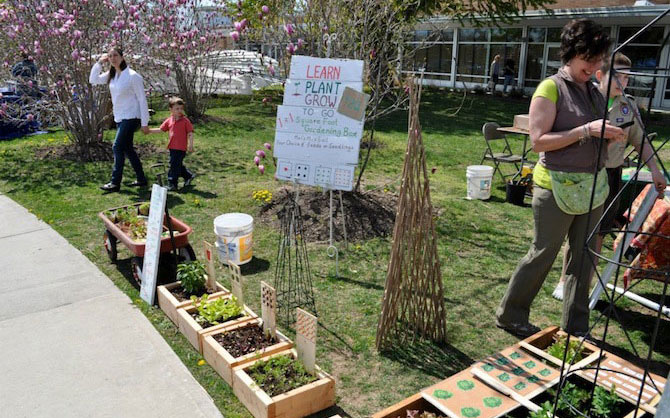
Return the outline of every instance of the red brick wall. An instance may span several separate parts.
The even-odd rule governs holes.
[[[574,9],[585,8],[606,7],[629,6],[633,6],[636,0],[556,0],[554,4],[548,5],[547,8],[554,9]],[[670,4],[670,0],[651,0],[656,5]]]

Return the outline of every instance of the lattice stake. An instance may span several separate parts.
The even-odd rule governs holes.
[[[216,272],[213,254],[214,254],[213,245],[207,241],[203,241],[204,248],[207,265],[206,265],[208,276],[206,284],[206,288],[211,292],[215,292],[217,290],[216,281]]]
[[[265,282],[261,280],[261,309],[263,324],[263,329],[266,335],[270,335],[271,337],[276,338],[276,313],[277,303],[276,290]]]
[[[243,278],[241,274],[240,267],[232,262],[233,261],[227,260],[228,267],[231,284],[231,289],[233,296],[237,299],[239,306],[244,306],[243,282]]]
[[[314,373],[315,369],[316,334],[317,330],[317,318],[309,313],[297,307],[296,312],[296,349],[298,354],[298,358],[302,361],[307,371]]]
[[[408,80],[410,87],[410,102],[408,142],[405,158],[397,213],[394,228],[393,241],[382,306],[382,310],[377,330],[376,345],[379,350],[386,348],[394,343],[393,339],[406,336],[406,331],[439,342],[446,341],[446,330],[442,280],[436,242],[436,237],[430,193],[429,182],[419,120],[419,108],[421,93],[421,80],[412,79]]]

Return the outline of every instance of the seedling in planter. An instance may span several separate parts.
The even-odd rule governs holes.
[[[566,363],[571,364],[578,362],[583,359],[583,347],[580,347],[580,342],[576,339],[572,338],[569,344],[566,360],[565,358]],[[552,356],[562,360],[565,352],[567,337],[559,337],[559,339],[547,349],[548,354],[552,355]]]
[[[181,281],[182,288],[190,294],[198,294],[204,290],[206,280],[205,275],[205,268],[202,262],[196,260],[188,263],[179,264],[177,268],[177,280]]]
[[[133,240],[137,241],[141,240],[146,239],[147,233],[147,229],[146,222],[143,220],[138,218],[134,218],[130,224],[130,235]]]
[[[143,203],[139,206],[138,211],[140,215],[147,216],[149,215],[150,203],[148,202],[144,202],[146,203]]]
[[[595,417],[607,418],[617,416],[620,408],[618,405],[625,402],[616,393],[616,387],[612,384],[610,391],[606,390],[600,386],[596,386],[593,399],[591,410]]]
[[[406,410],[406,418],[445,418],[441,415],[438,415],[434,413],[426,411],[416,410]]]
[[[553,416],[553,406],[551,402],[549,401],[545,401],[541,406],[541,407],[542,408],[537,411],[533,412],[530,413],[529,418],[552,418]]]
[[[199,312],[195,319],[200,325],[209,324],[215,325],[232,319],[241,315],[243,311],[242,307],[238,304],[237,299],[233,296],[230,298],[222,298],[211,301],[208,300],[208,295],[204,294],[200,299],[194,296],[190,297]]]
[[[112,223],[116,223],[116,215],[112,212],[108,210],[105,210],[103,213],[106,218],[109,219]]]
[[[301,362],[289,356],[278,356],[265,361],[260,361],[256,363],[248,369],[249,376],[271,397],[285,393],[318,380],[305,369]]]
[[[587,401],[590,395],[588,391],[577,386],[570,382],[566,382],[561,391],[558,401],[558,411],[561,411],[561,416],[570,417],[576,416],[573,411],[576,410],[581,411],[585,402]],[[549,389],[548,394],[555,398],[556,391],[555,389]]]

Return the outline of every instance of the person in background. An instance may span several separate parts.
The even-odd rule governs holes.
[[[105,192],[118,192],[120,188],[126,155],[127,156],[136,174],[136,180],[129,185],[142,188],[148,184],[140,159],[133,146],[134,133],[139,127],[144,134],[148,134],[149,112],[142,77],[128,66],[119,47],[112,47],[107,54],[103,54],[91,70],[89,80],[90,84],[99,85],[108,84],[111,95],[114,119],[117,125],[117,132],[113,146],[114,158],[114,166],[110,182],[100,187]],[[111,65],[109,71],[102,73],[102,64],[107,62]]]
[[[25,80],[32,80],[37,76],[38,70],[32,58],[26,53],[22,53],[22,61],[17,62],[12,68],[11,74],[15,77],[19,77]]]
[[[515,74],[515,61],[511,59],[507,59],[505,62],[504,71],[504,78],[503,93],[506,93],[507,86],[513,86],[514,82]]]
[[[193,126],[190,121],[184,114],[184,101],[178,97],[171,97],[169,100],[169,108],[171,116],[164,121],[159,128],[149,129],[150,133],[154,133],[169,132],[169,140],[168,147],[170,155],[170,167],[168,173],[168,184],[167,189],[171,191],[178,190],[178,183],[179,177],[185,178],[184,187],[189,186],[196,175],[190,172],[182,163],[186,155],[186,151],[193,152],[194,148],[193,143]]]
[[[541,82],[531,100],[529,115],[529,131],[533,150],[539,153],[539,161],[535,167],[533,177],[535,184],[533,191],[534,238],[529,250],[520,261],[512,275],[504,296],[496,312],[496,325],[514,334],[526,337],[540,330],[529,322],[530,307],[547,276],[566,236],[568,237],[568,258],[561,325],[564,330],[572,335],[588,337],[589,323],[588,294],[592,262],[584,248],[587,235],[600,217],[608,189],[607,177],[604,168],[608,147],[603,142],[624,141],[624,131],[599,117],[605,113],[606,100],[589,79],[599,69],[611,43],[607,31],[590,19],[578,19],[570,22],[562,30],[560,52],[563,65],[556,74]],[[596,172],[598,175],[592,207],[590,200]],[[588,244],[593,249],[594,239]],[[601,130],[604,126],[604,134],[601,139]]]
[[[500,55],[495,55],[490,67],[490,74],[491,78],[489,84],[489,89],[491,92],[495,92],[496,86],[499,82],[500,68]]]
[[[631,126],[624,129],[626,141],[610,143],[608,149],[608,156],[605,164],[610,191],[603,208],[608,208],[622,187],[621,181],[625,150],[628,145],[632,145],[641,156],[643,161],[648,161],[648,166],[652,175],[652,180],[661,199],[668,182],[658,168],[656,162],[652,157],[652,150],[647,142],[642,148],[643,132],[635,117],[636,113],[639,117],[639,111],[632,96],[626,96],[636,108],[631,108],[628,102],[624,97],[624,91],[629,81],[629,75],[615,72],[616,79],[613,78],[608,100],[609,120],[611,124],[616,125],[633,122]],[[600,232],[597,237],[595,249],[599,254],[601,249],[604,235],[615,228],[614,221],[619,205],[618,199],[608,211],[600,226]],[[598,84],[598,88],[604,98],[608,96],[607,86],[610,76],[610,61],[606,60],[603,65],[595,74]],[[630,70],[632,62],[625,54],[617,53],[614,58],[614,70]],[[563,300],[563,292],[567,257],[564,254],[563,273],[559,282],[551,295],[558,300]],[[617,83],[617,78],[621,84]]]

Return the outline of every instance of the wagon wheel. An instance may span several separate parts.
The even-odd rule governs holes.
[[[191,245],[187,243],[187,245],[178,249],[178,254],[183,261],[188,262],[195,261],[196,259],[196,255]]]
[[[133,277],[137,283],[137,284],[141,286],[142,277],[143,257],[133,257],[131,260],[131,269],[133,276]]]
[[[106,229],[103,235],[104,242],[104,246],[109,257],[112,263],[115,263],[117,260],[117,238],[111,233]]]

